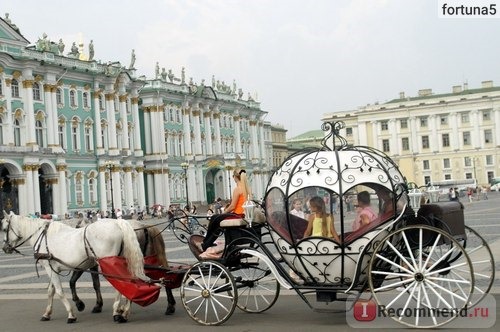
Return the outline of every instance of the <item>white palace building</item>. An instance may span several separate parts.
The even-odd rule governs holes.
[[[156,75],[152,80],[137,74],[134,51],[129,67],[125,67],[118,62],[95,61],[93,45],[89,45],[89,51],[85,54],[83,43],[73,44],[70,50],[66,50],[62,39],[57,43],[49,40],[45,34],[34,46],[22,35],[17,27],[7,17],[0,20],[0,210],[13,211],[20,214],[53,214],[62,215],[74,211],[143,208],[159,204],[166,206],[173,204],[185,205],[187,201],[196,204],[212,203],[217,197],[230,198],[232,182],[231,171],[236,167],[245,168],[250,178],[255,199],[262,197],[271,171],[272,145],[270,141],[270,124],[263,121],[266,112],[260,109],[260,104],[249,96],[245,98],[234,82],[231,87],[212,78],[211,85],[185,80],[185,70],[177,77],[169,70],[160,72],[157,64]]]
[[[465,184],[487,186],[492,178],[500,176],[500,87],[495,87],[492,81],[484,81],[480,87],[470,89],[467,84],[455,86],[447,93],[433,93],[431,89],[420,90],[418,96],[408,97],[403,93],[396,99],[385,103],[365,106],[353,111],[349,111],[325,114],[322,121],[344,121],[347,127],[340,132],[350,143],[375,147],[383,151],[397,162],[403,174],[412,182],[422,185],[430,183]]]

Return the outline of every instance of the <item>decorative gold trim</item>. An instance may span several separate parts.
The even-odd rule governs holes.
[[[139,98],[137,97],[132,97],[131,100],[131,104],[138,104],[139,100]]]
[[[38,74],[38,75],[35,76],[35,81],[37,82],[41,82],[43,80],[43,76],[42,76]]]
[[[115,97],[115,93],[108,93],[106,94],[105,95],[105,100],[108,101],[114,101]]]
[[[198,110],[194,110],[192,113],[193,116],[200,116],[200,113],[202,113]]]
[[[58,172],[65,171],[66,171],[68,166],[64,164],[58,164],[57,166],[56,164],[56,169]]]
[[[21,78],[22,73],[21,72],[16,70],[16,71],[13,72],[12,77],[17,80],[20,76]]]
[[[34,81],[32,80],[26,80],[22,81],[23,88],[29,89],[27,88],[32,88],[33,86]]]
[[[5,81],[7,87],[10,87],[12,82],[12,79],[8,78],[6,78]]]
[[[127,102],[128,94],[124,94],[119,96],[119,101],[120,103],[125,102]]]

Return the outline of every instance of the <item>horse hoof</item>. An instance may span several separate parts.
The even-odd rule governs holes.
[[[97,306],[93,308],[91,312],[94,313],[101,313],[102,311],[102,307],[99,307]]]
[[[50,317],[42,316],[40,320],[41,321],[50,321]]]
[[[171,315],[175,313],[175,307],[168,307],[165,312],[165,315]]]
[[[69,324],[75,323],[77,319],[75,318],[68,318],[67,321],[68,325]]]
[[[85,309],[85,305],[84,302],[80,301],[79,301],[75,303],[76,307],[79,312],[81,312]]]
[[[113,318],[114,321],[118,323],[126,323],[128,320],[122,316],[120,315],[114,315]]]

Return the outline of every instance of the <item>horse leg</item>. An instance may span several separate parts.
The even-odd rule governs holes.
[[[85,305],[83,301],[81,301],[77,294],[76,289],[76,281],[80,278],[83,273],[83,271],[79,270],[75,270],[72,274],[69,284],[71,289],[72,299],[74,302],[78,311],[82,312],[85,308]]]
[[[44,313],[41,318],[41,321],[49,321],[51,318],[53,303],[53,299],[55,291],[54,287],[51,281],[49,281],[48,290],[48,301],[47,306]]]
[[[124,323],[128,320],[123,317],[123,313],[124,311],[122,306],[121,305],[121,301],[122,295],[118,292],[117,291],[113,305],[113,320],[118,323]]]
[[[170,315],[174,313],[175,312],[175,308],[176,302],[172,292],[172,289],[170,288],[165,287],[166,292],[167,296],[167,301],[168,303],[167,308],[165,312],[165,315]]]
[[[59,297],[61,301],[65,307],[68,314],[67,323],[72,323],[76,322],[76,317],[74,313],[70,303],[66,297],[62,287],[61,281],[58,275],[54,272],[53,272],[49,266],[46,266],[46,270],[48,275],[50,275],[53,288],[52,290],[49,290],[49,297],[53,297],[54,290]],[[46,310],[46,314],[48,313],[48,317],[50,317],[51,309],[52,309],[50,304],[50,311],[48,312]],[[48,302],[51,302],[50,298]],[[51,292],[52,296],[50,296]]]
[[[92,308],[92,313],[98,313],[102,312],[103,302],[102,296],[100,288],[100,281],[98,271],[98,265],[93,266],[95,267],[90,268],[92,277],[93,285],[96,295],[96,303],[93,309]]]

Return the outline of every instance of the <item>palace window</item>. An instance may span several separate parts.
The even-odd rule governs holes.
[[[21,146],[21,128],[19,119],[15,119],[13,124],[14,134],[14,145],[17,146]]]
[[[406,119],[400,119],[400,128],[403,129],[407,129],[408,127],[408,120]]]
[[[384,131],[388,130],[388,121],[381,121],[381,130]]]
[[[405,151],[409,150],[409,138],[407,137],[403,137],[401,141],[402,143],[402,150]]]
[[[484,110],[486,111],[482,111],[483,119],[483,121],[490,121],[491,119],[491,112],[488,110]]]
[[[450,145],[450,140],[449,135],[447,132],[446,134],[442,134],[442,143],[443,147],[449,147]]]
[[[484,130],[484,142],[487,143],[493,143],[492,132],[489,128],[488,130]]]
[[[11,94],[13,98],[18,98],[20,97],[19,92],[19,84],[17,80],[16,79],[12,79],[11,84]]]
[[[387,139],[386,139],[382,140],[383,153],[384,152],[388,152],[390,151],[390,147],[389,140]]]
[[[466,131],[468,132],[463,132],[463,143],[464,147],[466,145],[470,145],[471,143],[471,137],[470,132]]]
[[[56,91],[56,103],[59,105],[63,105],[63,100],[62,89],[58,88]]]
[[[41,100],[40,85],[36,82],[34,82],[32,87],[33,99],[39,101]]]
[[[465,113],[461,113],[461,122],[464,123],[468,123],[470,122],[469,113],[467,112],[463,112]]]
[[[419,118],[420,120],[420,127],[427,127],[428,125],[428,121],[427,117],[421,117]]]
[[[422,136],[422,148],[424,149],[428,149],[430,147],[429,142],[429,136],[425,135],[426,136]]]
[[[429,160],[423,160],[423,169],[425,170],[429,170],[430,168],[430,164]]]
[[[70,106],[73,107],[77,107],[76,98],[76,91],[72,90],[71,89],[69,93],[70,99]]]
[[[448,169],[451,167],[450,164],[451,166],[450,159],[448,158],[444,158],[443,161],[443,168]]]

